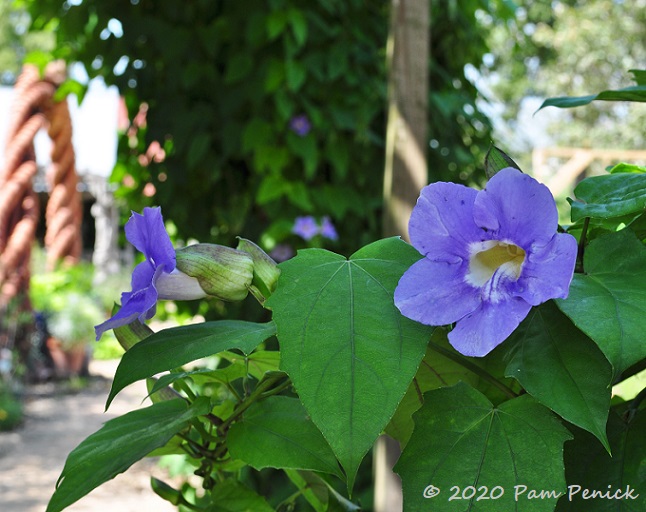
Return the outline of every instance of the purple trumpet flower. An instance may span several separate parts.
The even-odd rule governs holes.
[[[468,356],[484,356],[505,340],[528,314],[531,308],[553,298],[566,298],[573,275],[577,252],[577,241],[570,234],[557,234],[558,218],[555,202],[549,190],[529,176],[511,168],[505,168],[492,177],[484,190],[479,191],[452,183],[434,183],[424,188],[410,218],[409,231],[412,244],[424,257],[409,268],[400,279],[394,295],[396,305],[404,316],[428,325],[456,324],[449,334],[449,341],[458,352]]]
[[[133,212],[125,227],[126,238],[147,258],[135,267],[131,281],[132,291],[123,293],[121,297],[121,308],[112,318],[95,327],[97,342],[105,331],[128,324],[137,319],[143,322],[155,316],[157,299],[191,300],[204,297],[207,295],[200,286],[198,280],[183,273],[176,269],[176,255],[175,250],[165,228],[160,208],[147,208],[143,210],[143,215]]]

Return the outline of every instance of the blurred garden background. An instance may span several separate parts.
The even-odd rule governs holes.
[[[117,359],[122,350],[110,333],[95,343],[93,326],[107,318],[121,291],[127,290],[135,255],[124,239],[123,226],[132,210],[140,212],[146,206],[160,206],[175,246],[201,241],[236,247],[238,236],[253,240],[279,262],[305,247],[324,247],[346,255],[383,236],[405,235],[406,209],[424,184],[440,180],[481,186],[485,181],[484,158],[492,142],[564,200],[578,180],[621,160],[646,164],[646,106],[634,103],[596,102],[584,109],[536,111],[546,97],[583,95],[632,85],[630,70],[646,67],[646,0],[393,0],[389,3],[355,0],[163,0],[0,0],[0,202],[0,346],[0,431],[24,428],[23,403],[33,383],[53,381],[87,385],[89,360]],[[57,142],[45,123],[35,138],[34,154],[19,157],[37,162],[27,188],[19,189],[10,153],[15,144],[12,113],[22,93],[16,85],[27,65],[43,73],[51,62],[64,62],[63,77],[43,78],[54,86],[49,102],[67,102],[70,110],[79,211],[76,221],[78,252],[50,262],[55,241],[47,241],[49,201],[53,194],[51,163]],[[238,307],[237,317],[260,320],[264,311],[252,300],[236,305],[207,300],[190,303],[161,303],[156,321],[176,323],[223,317]],[[28,280],[11,289],[12,240],[30,197],[39,206],[27,255]],[[372,478],[367,466],[363,479]]]

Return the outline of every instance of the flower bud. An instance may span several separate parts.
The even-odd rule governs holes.
[[[244,299],[247,295],[252,282],[254,264],[250,255],[245,252],[236,250],[228,247],[212,244],[197,244],[176,250],[176,266],[178,270],[189,276],[196,278],[201,288],[209,295],[214,296],[226,301],[239,301]]]
[[[275,261],[271,258],[258,246],[254,243],[244,238],[239,238],[238,250],[244,251],[250,255],[254,264],[252,285],[251,290],[253,294],[262,304],[273,292],[281,272]]]

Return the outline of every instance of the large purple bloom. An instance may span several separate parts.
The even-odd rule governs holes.
[[[121,297],[121,308],[112,318],[95,327],[96,338],[98,341],[105,331],[128,324],[137,319],[143,322],[153,317],[156,311],[157,299],[182,299],[187,300],[204,297],[206,295],[199,285],[197,280],[176,270],[176,257],[175,250],[165,228],[160,208],[144,208],[143,215],[133,212],[125,227],[126,237],[135,248],[144,254],[146,259],[135,267],[131,281],[132,291],[123,293]]]
[[[529,176],[507,167],[494,175],[482,192],[452,183],[434,183],[424,188],[410,218],[409,231],[412,244],[424,257],[408,269],[401,278],[395,292],[395,303],[404,316],[428,325],[457,324],[449,334],[449,340],[455,349],[467,356],[484,356],[508,337],[534,306],[553,298],[566,298],[573,274],[577,250],[576,240],[569,234],[557,234],[558,216],[554,200],[548,189]]]

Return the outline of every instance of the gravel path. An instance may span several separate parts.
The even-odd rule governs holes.
[[[88,436],[98,430],[105,421],[142,406],[142,398],[146,396],[144,383],[140,382],[128,387],[117,396],[107,413],[103,412],[104,406],[117,363],[116,361],[93,361],[90,367],[91,379],[88,387],[78,392],[60,393],[53,384],[30,387],[25,403],[25,424],[13,433],[0,433],[0,512],[44,512],[69,452]],[[150,460],[144,460],[134,465],[125,473],[106,483],[68,508],[65,512],[173,512],[177,509],[160,498],[151,490],[149,481],[151,474],[164,479],[166,475]]]

